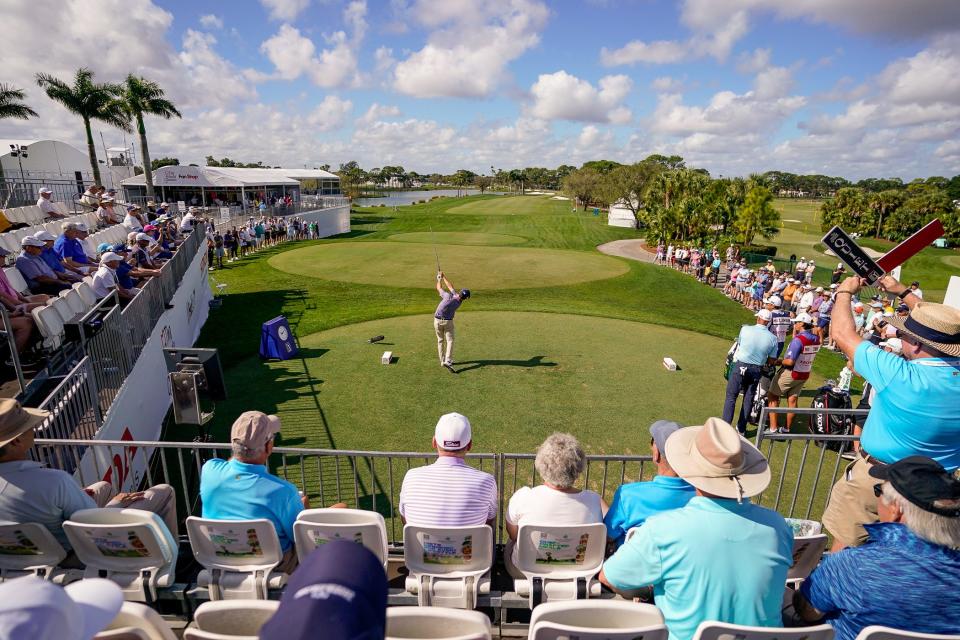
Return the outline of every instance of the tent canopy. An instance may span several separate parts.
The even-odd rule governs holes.
[[[217,167],[165,166],[153,171],[153,182],[155,186],[205,187],[209,188],[272,186],[299,186],[299,180],[313,179],[320,180],[339,180],[339,176],[326,171],[313,169],[284,169]],[[145,185],[145,179],[142,174],[122,181],[123,186]]]

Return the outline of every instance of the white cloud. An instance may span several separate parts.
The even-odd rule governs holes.
[[[631,90],[632,82],[626,75],[605,76],[601,78],[597,89],[588,82],[561,70],[552,74],[542,74],[529,90],[533,100],[531,111],[533,116],[547,120],[567,120],[591,122],[611,122],[622,124],[629,121],[631,117],[630,110],[622,106],[622,102]]]
[[[293,21],[303,11],[307,8],[310,0],[261,0],[261,4],[269,11],[271,19],[283,21]]]
[[[758,48],[751,52],[745,52],[738,56],[737,63],[737,71],[747,74],[756,73],[770,66],[771,62],[771,50],[768,48]]]
[[[628,65],[638,63],[662,64],[680,62],[688,56],[688,52],[682,43],[674,41],[661,41],[652,42],[632,41],[618,49],[610,50],[604,47],[601,52],[601,60],[604,65],[609,66]]]
[[[293,80],[305,75],[317,86],[327,88],[357,86],[362,82],[358,66],[357,52],[367,28],[365,0],[354,0],[344,10],[344,21],[350,29],[350,35],[341,30],[324,36],[327,46],[317,54],[315,43],[290,24],[282,24],[276,34],[262,43],[260,49],[275,67],[277,77],[287,80]]]
[[[324,132],[334,130],[340,128],[346,121],[353,107],[352,102],[332,95],[327,97],[313,109],[307,117],[306,122],[315,130]]]
[[[537,0],[417,0],[408,10],[411,18],[431,31],[426,45],[397,63],[394,69],[394,88],[401,93],[418,97],[484,97],[493,92],[502,81],[507,65],[539,42],[539,32],[546,22],[549,12],[545,4]]]
[[[357,119],[357,124],[364,125],[387,118],[395,118],[401,116],[401,110],[396,105],[383,105],[373,102],[364,114]]]
[[[202,27],[209,29],[222,29],[224,25],[222,18],[212,14],[201,15],[199,21]]]

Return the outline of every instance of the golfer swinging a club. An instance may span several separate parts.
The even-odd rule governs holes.
[[[436,309],[434,317],[434,326],[438,344],[438,353],[441,365],[454,373],[453,364],[454,330],[454,316],[457,310],[464,300],[470,297],[470,292],[467,288],[457,291],[445,276],[442,271],[438,271],[437,276],[436,288],[441,298],[441,302]]]

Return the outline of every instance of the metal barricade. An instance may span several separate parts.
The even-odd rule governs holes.
[[[94,438],[102,422],[102,416],[96,395],[96,382],[93,375],[92,363],[90,357],[84,357],[64,378],[56,388],[40,403],[39,408],[49,411],[51,415],[36,430],[37,435],[49,438],[68,439],[89,439]]]

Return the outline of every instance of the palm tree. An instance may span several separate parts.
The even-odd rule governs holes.
[[[119,97],[124,89],[119,85],[108,83],[96,83],[93,79],[94,74],[89,68],[79,68],[75,75],[72,87],[59,79],[48,74],[37,73],[36,80],[39,86],[44,89],[49,97],[82,118],[84,124],[90,161],[95,183],[101,183],[99,167],[91,129],[91,120],[98,120],[126,131],[130,131],[129,118]]]
[[[122,98],[126,112],[130,118],[136,121],[137,131],[140,139],[141,155],[144,171],[147,198],[153,198],[154,192],[152,170],[144,123],[144,115],[153,115],[168,119],[182,116],[173,103],[165,98],[163,89],[155,82],[131,74],[125,79]]]
[[[37,117],[38,114],[31,108],[21,102],[25,97],[25,92],[10,85],[0,83],[0,119],[15,118],[27,120],[30,117]]]

